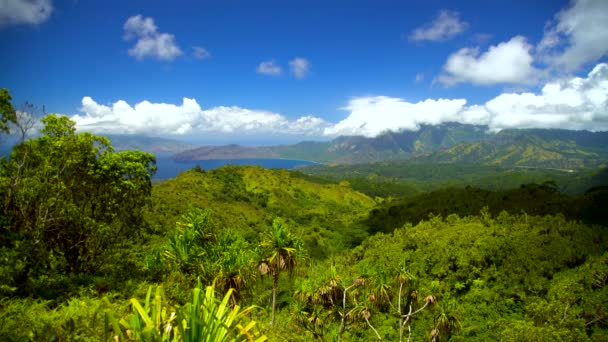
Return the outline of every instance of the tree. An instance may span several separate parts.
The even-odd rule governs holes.
[[[24,142],[32,130],[34,129],[38,122],[38,118],[41,116],[38,108],[31,103],[26,101],[22,106],[20,110],[15,112],[15,119],[12,123],[13,128],[14,127],[13,131],[16,131],[19,135],[19,142]],[[44,107],[43,105],[42,113],[44,113]]]
[[[3,132],[7,134],[10,132],[9,124],[16,122],[16,112],[11,102],[12,98],[7,88],[2,88],[4,89],[0,89],[0,132]]]
[[[51,263],[62,265],[62,271],[73,273],[96,273],[112,257],[117,257],[142,231],[143,214],[142,210],[151,193],[151,177],[156,169],[154,155],[138,151],[114,152],[107,138],[85,133],[76,133],[75,123],[65,116],[49,115],[42,119],[43,127],[39,138],[27,140],[15,146],[8,160],[0,166],[0,204],[5,220],[0,222],[2,230],[20,239],[29,246],[28,256],[31,268],[43,269],[51,267]],[[64,261],[58,263],[52,261],[58,258]]]
[[[273,221],[271,233],[267,234],[260,244],[264,257],[258,267],[262,275],[270,274],[273,278],[272,297],[272,314],[271,325],[275,324],[276,300],[279,280],[281,271],[285,271],[291,274],[296,267],[298,259],[302,256],[303,250],[301,240],[292,234],[284,224],[283,220],[277,218]]]

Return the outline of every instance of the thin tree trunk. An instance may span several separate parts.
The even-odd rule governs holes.
[[[272,297],[273,295],[272,302],[272,311],[271,326],[274,326],[275,322],[276,302],[277,293],[279,278],[280,273],[280,269],[278,267],[276,271],[276,272],[273,273],[273,289]]]
[[[411,321],[411,316],[408,316],[407,320],[408,324],[408,337],[407,342],[410,342],[411,340],[411,324],[410,319]],[[409,309],[409,313],[410,315],[412,311],[412,307],[410,302]]]
[[[379,334],[376,329],[372,326],[367,317],[364,317],[364,318],[366,321],[368,325],[375,333],[379,340],[382,340],[381,336]]]
[[[412,316],[420,312],[426,308],[429,304],[428,302],[426,303],[425,304],[425,305],[416,311],[412,313],[411,312],[406,315],[404,315],[401,317],[407,318]]]
[[[398,300],[398,314],[400,318],[399,321],[399,342],[402,342],[403,334],[403,324],[404,326],[403,318],[401,314],[401,300],[403,284],[400,284]]]
[[[352,285],[344,288],[343,297],[343,308],[342,313],[341,322],[338,335],[338,341],[341,342],[343,333],[345,329],[345,320],[347,315],[346,310],[346,301],[347,291],[354,286],[354,284]]]

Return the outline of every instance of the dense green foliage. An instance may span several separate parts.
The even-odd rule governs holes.
[[[490,190],[507,190],[519,187],[521,184],[534,183],[542,184],[548,181],[554,182],[560,191],[572,195],[581,194],[592,187],[608,183],[608,168],[597,169],[593,168],[567,171],[552,169],[521,167],[509,167],[494,165],[487,165],[476,163],[436,163],[411,161],[382,162],[366,164],[326,166],[307,166],[298,171],[314,176],[336,181],[347,180],[353,188],[371,196],[392,197],[412,196],[420,193],[443,189],[449,187],[459,187],[472,186]]]
[[[473,187],[441,189],[404,198],[372,198],[351,188],[353,183],[340,179],[338,172],[333,181],[293,171],[229,166],[211,171],[196,168],[153,186],[154,155],[137,151],[114,152],[107,138],[76,132],[73,121],[53,114],[43,119],[42,136],[17,144],[8,158],[0,160],[0,341],[136,340],[141,341],[369,341],[373,340],[408,341],[604,341],[608,339],[608,233],[604,206],[608,199],[604,172],[586,176],[588,184],[599,185],[577,196],[564,195],[561,183],[528,184],[497,192]],[[467,183],[469,166],[455,165],[458,182]],[[427,169],[429,175],[447,181],[448,168]],[[409,170],[420,177],[424,167],[416,166]],[[480,169],[489,177],[498,170]]]
[[[608,277],[607,231],[603,228],[586,226],[569,222],[562,216],[535,217],[502,213],[495,220],[483,213],[478,217],[460,218],[453,214],[444,219],[436,216],[415,226],[407,225],[387,235],[379,234],[367,240],[360,246],[332,261],[342,279],[368,278],[370,285],[363,288],[376,312],[373,323],[386,340],[398,340],[398,327],[395,313],[401,292],[401,303],[412,303],[414,311],[425,303],[420,299],[430,294],[436,297],[437,305],[413,319],[412,326],[414,339],[425,339],[437,326],[438,317],[451,316],[458,321],[463,330],[451,338],[455,340],[584,340],[603,340],[607,337]],[[317,293],[330,283],[333,276],[326,266],[317,268],[312,277]],[[368,332],[358,337],[371,339],[373,335]]]
[[[50,115],[43,119],[44,128],[40,137],[26,141],[16,146],[9,158],[0,163],[0,191],[2,218],[0,225],[2,232],[0,246],[3,255],[1,267],[5,281],[3,291],[16,291],[23,295],[43,289],[47,291],[61,291],[62,283],[55,284],[45,277],[52,275],[76,275],[103,272],[105,268],[113,268],[112,273],[116,272],[117,262],[130,252],[129,246],[137,242],[142,230],[141,224],[142,210],[149,198],[151,187],[150,178],[154,171],[154,159],[152,155],[135,151],[114,153],[106,140],[87,133],[76,134],[74,124],[65,117]],[[119,264],[126,273],[131,265]]]
[[[432,215],[447,216],[451,214],[462,216],[476,215],[485,207],[488,213],[494,217],[504,210],[513,213],[525,213],[531,215],[552,215],[561,214],[570,220],[581,220],[586,223],[608,226],[608,215],[604,208],[608,200],[608,187],[596,187],[591,189],[584,194],[576,196],[569,196],[559,192],[554,182],[548,182],[543,184],[525,184],[516,189],[497,191],[490,191],[472,187],[458,188],[447,188],[384,203],[371,211],[365,224],[370,232],[391,232],[395,227],[399,227],[406,223],[416,224]]]

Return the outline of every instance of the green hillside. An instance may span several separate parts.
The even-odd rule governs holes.
[[[316,258],[323,258],[345,248],[349,248],[359,243],[367,236],[367,232],[357,224],[375,204],[372,199],[343,185],[332,183],[318,183],[300,174],[284,170],[270,170],[259,167],[247,166],[240,167],[227,166],[210,171],[194,170],[188,171],[171,180],[164,181],[153,188],[152,199],[148,215],[150,224],[160,233],[170,227],[191,207],[203,208],[211,210],[218,226],[233,229],[252,241],[277,217],[283,217],[296,233],[302,237],[310,254]]]
[[[411,196],[425,192],[437,190],[448,187],[462,188],[466,186],[472,186],[490,190],[506,190],[516,188],[522,184],[531,183],[536,183],[540,184],[549,181],[554,182],[561,192],[573,195],[582,194],[591,187],[608,183],[608,168],[588,168],[572,170],[518,166],[504,166],[462,162],[444,163],[415,160],[407,160],[348,165],[337,165],[333,166],[319,165],[309,166],[299,169],[300,172],[334,181],[348,181],[354,189],[365,193],[371,196],[394,197]]]
[[[481,142],[458,145],[447,150],[416,158],[425,162],[454,163],[460,162],[479,163],[488,165],[548,168],[561,169],[565,171],[587,167],[594,167],[606,165],[606,155],[597,153],[590,150],[586,150],[566,141],[559,141],[551,143],[545,141],[531,142],[523,140],[512,144],[498,145],[493,143]]]

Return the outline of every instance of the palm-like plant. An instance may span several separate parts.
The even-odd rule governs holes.
[[[323,305],[319,304],[307,305],[302,303],[296,302],[291,309],[291,319],[301,327],[312,334],[314,338],[322,341],[325,333],[327,322],[330,318],[330,314]]]
[[[282,220],[277,218],[273,222],[271,232],[266,235],[260,244],[263,254],[263,258],[258,267],[262,275],[270,274],[273,278],[272,297],[272,311],[271,326],[275,324],[276,301],[279,279],[281,272],[286,272],[291,274],[297,266],[298,259],[303,255],[302,241],[290,232]]]
[[[175,311],[169,312],[165,298],[162,286],[156,288],[154,296],[152,298],[152,287],[149,288],[145,301],[143,305],[135,298],[130,299],[130,305],[132,306],[133,312],[127,317],[120,319],[120,324],[126,331],[126,338],[130,340],[147,341],[179,341],[179,333],[176,328],[178,324]],[[108,313],[109,322],[111,322],[116,335],[125,338],[115,319]]]
[[[215,237],[212,233],[213,225],[210,212],[195,208],[191,208],[187,213],[182,216],[182,221],[177,223],[178,230],[174,235],[169,237],[168,248],[163,254],[166,260],[173,264],[177,265],[183,271],[189,273],[193,272],[197,267],[200,259],[205,255],[204,246]]]
[[[201,341],[215,342],[230,341],[241,341],[264,342],[267,338],[255,330],[255,322],[245,323],[245,317],[252,308],[242,309],[238,306],[231,307],[227,304],[230,299],[232,290],[228,291],[221,302],[215,299],[214,286],[208,286],[203,293],[200,284],[193,290],[192,301],[180,308],[172,309],[167,306],[161,285],[156,290],[154,298],[151,297],[152,287],[150,287],[144,306],[136,299],[129,300],[134,311],[127,317],[120,320],[120,325],[111,313],[106,313],[106,331],[111,327],[115,334],[114,339],[120,340],[188,342]],[[122,332],[126,329],[126,336]]]
[[[376,273],[371,279],[371,285],[369,289],[368,300],[370,302],[377,308],[381,310],[385,310],[388,306],[392,306],[391,300],[392,294],[392,288],[391,284],[392,280],[390,276],[386,270],[380,268]]]
[[[332,265],[323,286],[319,287],[317,291],[322,299],[326,306],[334,306],[341,302],[342,298],[343,286],[341,277],[338,274],[335,266]]]
[[[231,298],[231,304],[236,305],[240,292],[244,285],[251,281],[255,278],[254,274],[255,270],[254,259],[250,251],[248,243],[239,235],[229,231],[223,234],[209,250],[209,259],[213,264],[209,266],[214,277],[219,290],[225,293],[230,289],[234,289]]]
[[[430,335],[430,339],[434,342],[439,341],[442,337],[449,338],[453,333],[461,330],[461,324],[458,318],[452,309],[453,308],[449,305],[438,305],[438,312],[434,318],[435,326]]]

